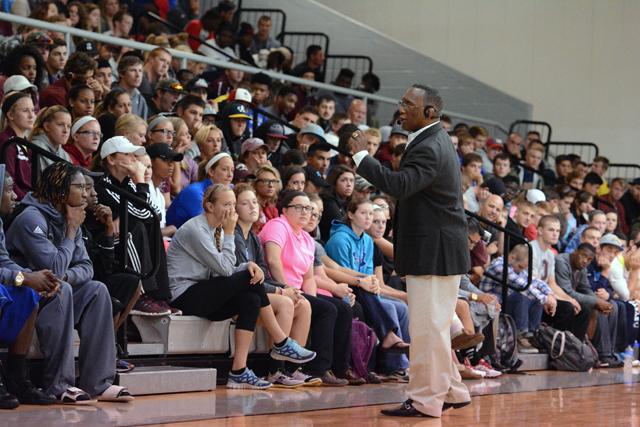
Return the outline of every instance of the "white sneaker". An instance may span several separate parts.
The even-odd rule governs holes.
[[[294,380],[302,381],[304,386],[318,386],[322,385],[322,380],[318,377],[308,375],[302,372],[301,369],[298,369],[290,375],[290,378]]]
[[[278,370],[278,371],[268,376],[267,380],[273,384],[273,387],[280,388],[296,388],[305,385],[304,380],[294,378]]]
[[[498,377],[502,375],[502,372],[495,370],[490,364],[485,361],[481,359],[479,363],[475,366],[473,368],[474,370],[484,372],[486,378],[494,378]]]

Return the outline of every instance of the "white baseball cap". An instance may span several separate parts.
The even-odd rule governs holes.
[[[539,202],[546,201],[546,197],[542,191],[538,189],[529,189],[526,194],[526,200],[534,204],[536,204]]]
[[[120,153],[133,153],[137,155],[142,155],[146,153],[145,148],[140,146],[136,146],[129,141],[126,137],[122,136],[115,136],[108,139],[104,142],[100,151],[100,155],[103,160],[111,154]]]
[[[3,87],[3,92],[6,94],[13,91],[22,91],[26,89],[32,89],[37,90],[36,86],[30,83],[26,77],[22,75],[13,75],[5,80]]]
[[[335,147],[338,147],[339,143],[339,137],[334,134],[328,133],[324,135],[326,142]],[[330,156],[333,157],[339,154],[336,150],[331,150],[330,152]]]

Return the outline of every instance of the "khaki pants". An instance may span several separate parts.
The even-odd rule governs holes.
[[[413,406],[418,410],[428,415],[437,417],[441,415],[443,402],[462,403],[470,400],[470,395],[466,387],[462,382],[460,375],[452,358],[450,328],[455,309],[460,279],[460,275],[450,276],[429,276],[407,276],[406,280],[408,295],[411,343],[410,356],[410,381],[407,388],[408,398],[413,400]]]

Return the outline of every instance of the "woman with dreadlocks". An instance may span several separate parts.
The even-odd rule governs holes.
[[[26,195],[7,231],[7,248],[18,264],[33,270],[49,269],[63,282],[58,293],[44,306],[37,319],[37,329],[40,345],[45,361],[43,380],[47,393],[55,395],[61,403],[76,404],[88,404],[97,400],[123,402],[134,400],[133,396],[123,387],[114,385],[116,370],[116,354],[111,301],[107,288],[103,283],[92,280],[93,268],[84,245],[80,228],[84,221],[87,202],[86,182],[80,168],[64,162],[59,162],[46,167],[33,192]],[[78,330],[80,337],[79,361],[80,373],[77,388],[73,349],[73,328]]]

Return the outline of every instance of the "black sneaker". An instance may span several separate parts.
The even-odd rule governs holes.
[[[39,405],[51,405],[57,403],[56,397],[45,393],[40,389],[36,388],[29,380],[23,380],[16,382],[9,380],[7,382],[7,387],[10,392],[17,397],[18,401],[22,404]]]
[[[0,377],[0,409],[14,409],[18,407],[20,403],[16,397],[9,393],[5,385]]]

